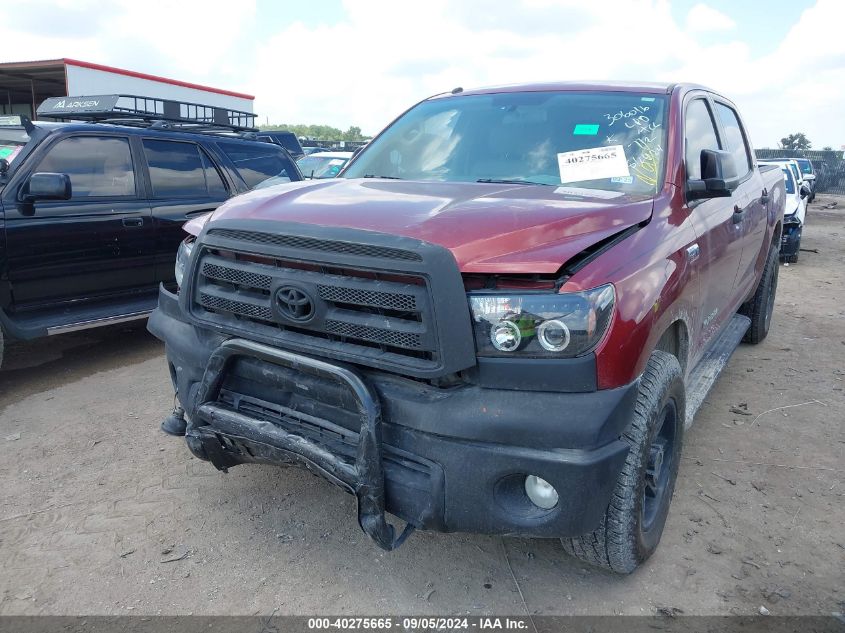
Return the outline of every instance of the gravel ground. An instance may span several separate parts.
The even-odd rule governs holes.
[[[633,576],[619,577],[589,568],[566,556],[556,541],[466,535],[416,534],[396,553],[381,553],[356,527],[353,498],[301,470],[241,465],[225,475],[191,456],[182,442],[159,433],[158,424],[173,402],[161,345],[140,326],[106,328],[13,347],[0,379],[0,614],[381,614],[638,614],[677,609],[687,614],[754,614],[763,606],[774,614],[825,614],[845,610],[845,401],[845,313],[843,291],[845,255],[845,199],[819,196],[809,211],[803,246],[799,264],[782,268],[772,333],[762,346],[741,346],[700,411],[686,439],[685,455],[663,541],[656,555]]]

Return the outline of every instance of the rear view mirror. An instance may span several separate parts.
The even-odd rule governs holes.
[[[700,154],[701,180],[692,179],[688,181],[687,194],[690,200],[720,197],[729,197],[731,192],[727,182],[726,175],[733,177],[735,170],[732,155],[726,151],[703,149]]]
[[[72,196],[72,190],[70,178],[67,174],[53,173],[44,172],[42,173],[36,173],[31,176],[28,183],[27,197],[31,200],[69,200]]]

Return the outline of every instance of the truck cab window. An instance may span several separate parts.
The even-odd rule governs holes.
[[[727,178],[745,176],[751,169],[751,159],[744,133],[735,111],[726,105],[716,101],[715,108],[725,134],[726,149],[732,153],[736,174],[726,174]]]
[[[701,151],[705,149],[714,150],[720,150],[718,138],[708,105],[704,99],[695,99],[688,104],[685,116],[685,158],[687,178],[691,180],[701,179],[701,166],[700,161]]]
[[[71,181],[73,199],[96,197],[124,197],[135,196],[136,191],[133,165],[128,140],[124,138],[112,137],[81,136],[67,138],[60,141],[49,150],[36,169],[39,172],[67,173]]]

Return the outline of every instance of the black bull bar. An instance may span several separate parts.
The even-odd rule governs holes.
[[[357,374],[345,368],[243,339],[230,339],[221,344],[211,355],[194,400],[194,413],[187,427],[186,439],[193,452],[200,451],[217,467],[223,470],[237,462],[225,454],[217,433],[230,439],[263,445],[269,454],[282,456],[285,460],[300,463],[354,495],[357,500],[358,523],[363,531],[383,549],[389,551],[400,546],[415,527],[409,523],[398,537],[385,515],[385,491],[381,436],[381,408],[376,394]],[[347,461],[306,438],[286,431],[280,426],[244,415],[220,405],[218,399],[229,364],[238,356],[250,357],[341,383],[354,395],[361,423],[355,462]]]

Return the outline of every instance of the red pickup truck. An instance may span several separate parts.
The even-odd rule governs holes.
[[[768,333],[776,290],[785,194],[780,169],[758,167],[744,125],[731,101],[699,85],[554,83],[455,91],[427,99],[402,114],[353,159],[337,179],[285,184],[240,196],[185,226],[191,235],[181,246],[177,263],[178,295],[163,289],[148,328],[166,343],[167,361],[180,406],[161,425],[169,434],[184,435],[191,453],[221,469],[248,462],[300,464],[356,496],[360,527],[383,549],[395,549],[415,528],[560,538],[567,552],[620,573],[630,573],[657,548],[673,493],[684,434],[702,400],[739,342],[759,343]],[[406,522],[400,534],[387,519],[386,512]]]

